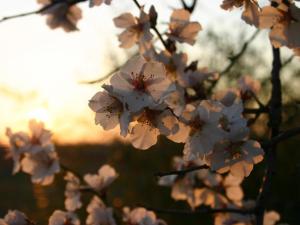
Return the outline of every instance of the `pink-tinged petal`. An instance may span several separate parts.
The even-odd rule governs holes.
[[[245,1],[245,8],[242,14],[242,19],[248,24],[253,25],[257,27],[259,26],[259,10],[258,6],[256,2],[255,3],[251,1]]]
[[[157,138],[159,134],[159,130],[156,128],[152,126],[145,123],[139,123],[135,125],[130,132],[130,140],[133,146],[136,148],[140,149],[145,150],[149,148],[157,143]]]
[[[265,6],[267,7],[263,7],[259,17],[259,28],[265,29],[266,28],[270,28],[274,26],[277,23],[283,18],[283,14],[277,9],[271,6]]]
[[[179,129],[178,122],[177,118],[174,116],[170,110],[165,110],[161,113],[160,113],[157,119],[157,123],[156,125],[159,130],[161,134],[168,136],[168,135],[176,133]]]
[[[195,38],[200,30],[202,29],[201,25],[197,22],[191,22],[185,26],[181,31],[179,35],[179,37],[183,39],[183,42],[185,42],[191,45],[193,45],[195,42]]]
[[[137,24],[137,21],[135,17],[130,13],[124,13],[119,16],[113,19],[115,26],[121,28],[128,28]]]
[[[188,22],[190,18],[190,14],[187,10],[181,9],[176,9],[178,10],[174,10],[171,16],[170,29],[172,30],[177,29],[177,27],[182,25],[184,23]]]
[[[270,32],[269,35],[270,41],[271,39],[272,45],[276,48],[278,48],[284,45],[284,46],[288,46],[289,45],[288,41],[287,32],[287,26],[283,24],[276,24]]]
[[[146,89],[151,96],[152,96],[155,101],[159,101],[162,96],[163,96],[164,92],[168,89],[171,84],[171,82],[166,76],[166,71],[164,65],[161,63],[153,61],[151,61],[146,63],[143,69],[142,73],[143,73],[145,77],[145,81]]]
[[[128,49],[126,48],[131,48],[138,40],[138,34],[135,32],[131,30],[126,30],[124,31],[120,34],[118,35],[118,39],[120,42],[120,47],[123,48]]]
[[[238,162],[231,166],[230,171],[230,172],[233,176],[240,177],[245,177],[249,176],[253,168],[253,164],[250,164],[244,161],[239,161],[241,162]]]
[[[108,130],[112,129],[118,125],[119,123],[119,117],[123,110],[123,108],[120,102],[115,98],[111,96],[106,92],[97,92],[89,102],[89,106],[95,113],[96,111],[95,122],[96,124],[100,124],[103,128],[104,130]]]
[[[226,189],[226,194],[229,199],[233,201],[238,201],[242,200],[244,195],[243,192],[242,188],[239,186],[232,186],[227,188]]]

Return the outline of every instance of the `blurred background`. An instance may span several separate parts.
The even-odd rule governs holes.
[[[132,206],[143,204],[160,208],[188,208],[184,202],[174,202],[170,197],[170,189],[157,186],[154,172],[170,170],[172,156],[182,154],[182,146],[174,144],[161,137],[159,144],[146,151],[136,150],[118,136],[118,129],[107,133],[94,124],[94,114],[87,106],[89,100],[101,87],[102,83],[85,84],[85,81],[97,80],[124,63],[129,57],[135,53],[136,49],[125,51],[118,47],[117,35],[120,31],[113,26],[112,18],[128,11],[137,16],[138,12],[130,0],[120,2],[113,0],[111,6],[88,8],[86,3],[79,4],[83,12],[83,18],[79,23],[79,32],[67,33],[60,29],[50,30],[45,23],[45,17],[37,15],[16,19],[0,23],[0,100],[1,104],[0,119],[0,145],[6,147],[5,127],[11,127],[13,131],[27,130],[28,119],[36,118],[45,122],[47,128],[53,132],[58,153],[63,163],[83,174],[88,172],[93,173],[104,163],[110,163],[121,175],[109,190],[108,199],[111,204],[120,209],[125,205]],[[243,45],[255,33],[255,28],[248,26],[240,19],[241,11],[237,9],[229,13],[219,8],[222,1],[203,1],[199,0],[191,19],[199,21],[203,27],[195,46],[181,45],[181,49],[189,54],[189,61],[199,60],[199,67],[207,67],[212,70],[221,71],[230,63],[229,57],[239,52]],[[13,161],[4,159],[4,151],[0,151],[0,218],[10,209],[19,209],[41,224],[47,224],[47,219],[55,209],[63,209],[64,185],[62,174],[58,175],[54,185],[46,187],[31,184],[29,177],[23,174],[11,175]],[[272,186],[272,197],[269,201],[268,208],[277,210],[282,216],[282,221],[292,225],[300,224],[300,162],[299,137],[282,143],[278,152],[278,171]],[[269,76],[271,69],[271,48],[266,31],[260,31],[248,47],[244,54],[218,84],[217,89],[221,90],[235,85],[240,76],[249,74],[261,81],[263,89],[258,95],[265,104],[268,100],[270,87]],[[285,111],[283,129],[300,124],[299,104],[300,100],[300,76],[299,59],[291,57],[292,51],[282,48],[282,61],[287,63],[282,70],[281,76],[283,83]],[[34,0],[11,0],[0,3],[0,17],[34,10],[39,7]],[[167,30],[167,23],[173,9],[181,6],[179,0],[166,1],[154,0],[150,3],[156,6],[159,17],[159,29],[163,32]],[[263,163],[260,163],[243,184],[247,198],[256,198],[263,173]],[[190,217],[159,215],[171,224],[211,224],[209,216],[196,216]],[[267,121],[267,117],[261,117],[253,128],[253,135],[263,138]],[[146,8],[150,7],[149,1],[140,1],[146,3]],[[81,216],[85,215],[84,210],[80,210]]]

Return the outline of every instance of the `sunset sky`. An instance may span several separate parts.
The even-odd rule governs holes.
[[[137,11],[133,4],[130,0],[121,0],[123,4],[118,4],[119,0],[114,0],[111,7],[105,5],[91,9],[87,8],[87,3],[79,4],[83,11],[83,18],[79,23],[80,32],[66,33],[60,29],[50,30],[45,23],[45,17],[35,15],[16,19],[0,23],[0,59],[1,63],[0,70],[0,98],[1,104],[0,119],[0,141],[5,141],[5,128],[10,127],[15,131],[27,129],[27,123],[30,118],[37,118],[43,120],[48,128],[54,133],[54,139],[60,143],[97,142],[106,142],[113,136],[111,132],[103,132],[99,126],[94,125],[94,114],[88,107],[88,100],[99,90],[101,85],[89,85],[79,84],[84,80],[94,80],[111,71],[114,67],[126,61],[126,52],[118,48],[117,35],[120,31],[113,26],[112,18],[123,12],[130,11],[136,15]],[[212,26],[219,29],[225,29],[234,25],[243,27],[252,31],[252,28],[248,28],[239,18],[240,14],[239,10],[232,13],[226,12],[220,9],[221,0],[200,2],[193,19],[199,21],[204,28]],[[11,0],[0,3],[0,17],[35,10],[38,6],[34,0]],[[155,0],[150,2],[156,6],[159,13],[159,21],[164,22],[168,21],[172,7],[178,6],[178,1],[174,0],[170,1]],[[166,26],[162,24],[159,28],[165,30]]]

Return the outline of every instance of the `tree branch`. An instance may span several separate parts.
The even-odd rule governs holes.
[[[272,47],[273,57],[272,71],[271,74],[272,90],[270,104],[270,108],[269,117],[270,119],[268,124],[271,129],[271,139],[276,138],[279,134],[279,130],[282,118],[281,114],[282,112],[282,97],[281,88],[280,71],[282,66],[280,56],[280,49]],[[263,225],[263,222],[265,207],[267,200],[270,196],[271,190],[272,179],[276,171],[276,148],[277,142],[273,142],[266,150],[266,157],[265,155],[266,163],[266,171],[264,179],[261,190],[257,199],[256,209],[256,225]]]
[[[206,165],[202,165],[200,166],[194,166],[181,170],[176,170],[165,172],[158,172],[154,174],[155,176],[160,177],[172,175],[185,175],[187,173],[198,170],[205,169],[209,169],[210,167]]]

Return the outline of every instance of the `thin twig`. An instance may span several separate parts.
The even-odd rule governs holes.
[[[221,76],[229,72],[231,69],[236,63],[243,55],[247,49],[250,43],[256,38],[260,31],[260,30],[257,29],[252,35],[243,45],[239,52],[235,55],[229,58],[230,59],[230,63],[218,74]],[[220,79],[220,78],[218,79],[213,81],[208,91],[209,92],[213,91],[212,90],[216,85]]]
[[[104,76],[96,80],[88,81],[82,81],[79,83],[84,84],[93,84],[102,82],[109,78],[109,77],[118,71],[121,67],[116,67],[115,69],[108,73]]]
[[[209,169],[209,166],[205,165],[200,165],[202,166],[195,166],[191,167],[181,170],[176,170],[165,172],[158,172],[154,174],[155,176],[160,177],[171,175],[185,175],[187,173],[198,170],[205,169]]]
[[[193,4],[188,5],[185,1],[186,0],[181,0],[181,5],[182,3],[183,8],[191,13],[193,12],[196,6],[197,2],[197,0],[195,0],[191,3]]]
[[[37,10],[32,11],[18,14],[13,15],[9,16],[6,16],[0,19],[0,23],[3,22],[13,19],[18,18],[24,17],[37,14],[40,14],[46,11],[59,4],[66,4],[70,6],[76,4],[80,2],[84,2],[88,0],[74,0],[70,1],[62,0],[56,0],[49,4],[48,4]]]

